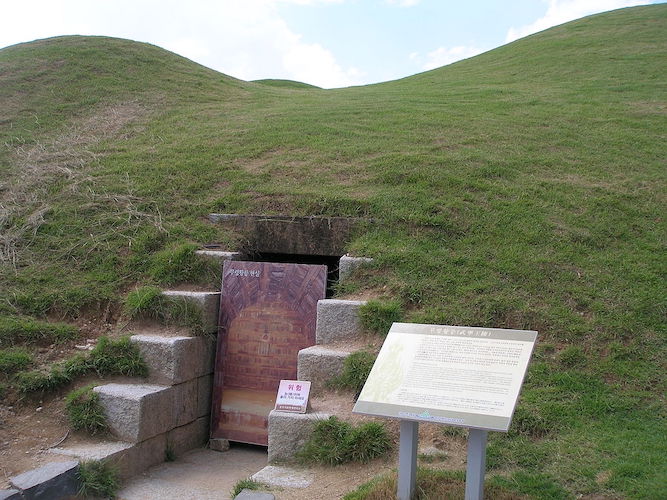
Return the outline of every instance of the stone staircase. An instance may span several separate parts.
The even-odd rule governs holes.
[[[205,444],[208,439],[215,347],[215,340],[220,292],[185,292],[172,290],[163,292],[172,299],[191,302],[201,313],[201,324],[205,325],[205,335],[192,336],[187,329],[173,329],[157,328],[153,325],[132,327],[130,331],[137,332],[129,338],[139,349],[149,368],[148,378],[138,383],[111,383],[95,387],[94,391],[99,395],[111,433],[118,441],[54,448],[50,452],[83,460],[111,460],[118,468],[121,479],[125,479],[163,461]]]
[[[316,345],[300,350],[298,355],[297,380],[311,381],[311,400],[326,396],[326,385],[328,381],[342,373],[345,360],[349,355],[364,348],[362,337],[362,331],[359,320],[359,309],[366,301],[327,299],[318,301],[317,312]],[[316,404],[312,413],[300,414],[272,411],[269,416],[268,431],[268,463],[287,462],[292,460],[309,437],[317,420],[326,419],[338,413],[319,411]],[[340,408],[342,413],[349,413],[349,408]]]
[[[82,460],[111,461],[117,466],[121,479],[126,479],[168,459],[172,459],[191,449],[203,446],[208,442],[217,326],[221,292],[201,292],[170,290],[162,292],[171,299],[187,301],[200,312],[205,335],[192,336],[187,329],[169,328],[154,324],[130,326],[132,332],[131,341],[136,344],[149,368],[148,378],[138,383],[109,383],[94,388],[104,409],[111,432],[116,441],[54,448],[50,452]],[[328,380],[342,372],[345,358],[363,346],[357,340],[360,334],[358,313],[363,301],[327,299],[318,302],[316,345],[302,350],[298,354],[298,379],[312,381],[311,398],[323,391]],[[269,417],[269,435],[268,454],[269,462],[289,461],[307,439],[316,420],[330,417],[330,413],[291,414],[273,411]],[[220,262],[237,259],[240,254],[215,250],[203,250],[198,252],[202,257],[216,259]],[[342,280],[356,267],[369,260],[342,257],[340,274]]]

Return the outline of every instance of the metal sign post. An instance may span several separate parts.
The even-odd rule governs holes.
[[[483,500],[485,468],[485,457],[488,432],[484,430],[476,429],[469,429],[466,477],[465,500]]]
[[[418,429],[419,423],[414,421],[400,420],[400,427],[399,456],[398,480],[397,500],[411,500],[414,493],[416,481],[417,464]]]
[[[415,490],[417,469],[418,423],[414,421],[400,420],[399,458],[397,500],[412,500]],[[488,431],[470,428],[468,441],[467,464],[465,495],[465,500],[483,500],[485,469],[485,456]]]

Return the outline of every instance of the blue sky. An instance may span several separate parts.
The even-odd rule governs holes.
[[[266,78],[281,78],[301,81],[327,88],[374,83],[403,77],[447,64],[494,48],[521,37],[583,16],[629,6],[661,2],[646,0],[470,0],[466,2],[443,0],[28,0],[13,2],[4,1],[0,18],[0,47],[47,37],[72,34],[116,36],[151,43],[175,52],[221,72],[246,80]]]

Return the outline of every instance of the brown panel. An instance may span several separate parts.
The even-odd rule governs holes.
[[[218,342],[215,370],[211,437],[267,445],[267,432],[268,414],[273,408],[280,379],[295,379],[297,372],[297,354],[300,349],[314,345],[317,301],[325,297],[327,266],[294,264],[226,261],[223,268],[223,291],[221,300]]]

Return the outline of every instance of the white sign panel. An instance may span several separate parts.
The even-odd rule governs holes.
[[[307,412],[308,401],[311,382],[305,381],[281,380],[280,383],[276,400],[275,410],[288,412],[303,413]]]
[[[507,432],[537,335],[535,331],[394,323],[385,341],[355,406],[354,412],[410,420],[433,422],[497,431]]]

